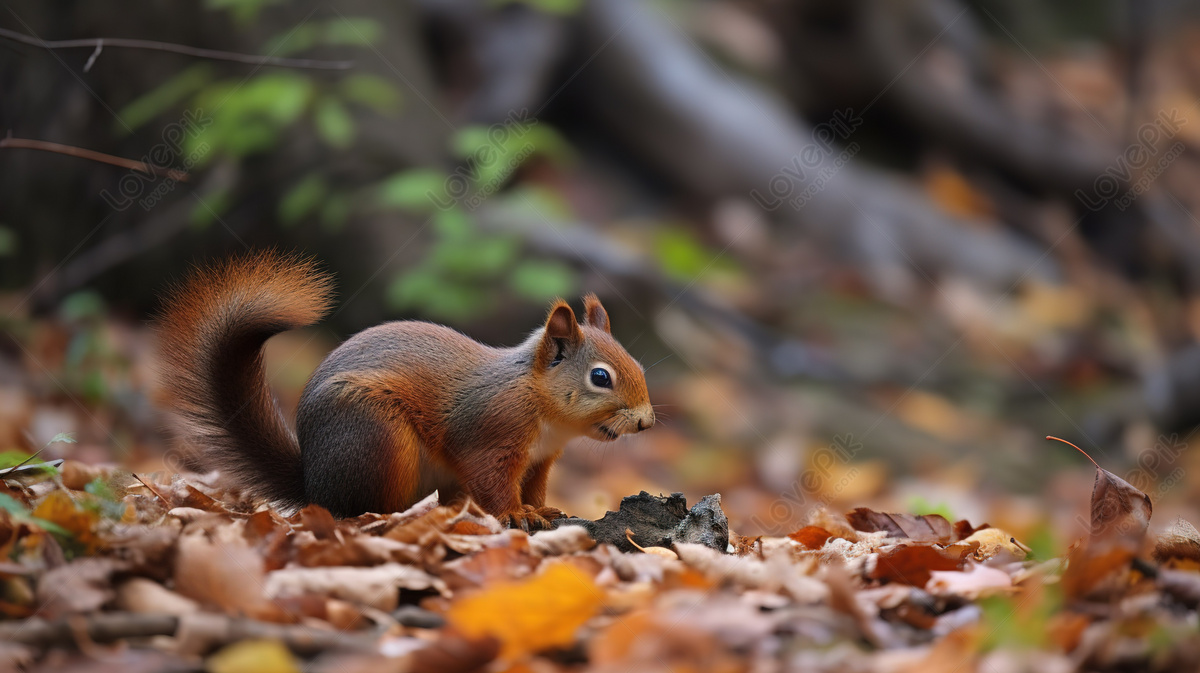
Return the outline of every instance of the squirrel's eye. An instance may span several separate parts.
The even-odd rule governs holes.
[[[590,380],[593,385],[600,388],[612,388],[612,381],[609,373],[606,369],[597,367],[590,371]]]

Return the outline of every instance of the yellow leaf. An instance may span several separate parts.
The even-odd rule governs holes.
[[[570,645],[577,629],[593,616],[603,603],[604,594],[584,572],[561,563],[549,565],[541,575],[520,582],[498,584],[455,602],[448,611],[449,622],[465,635],[472,638],[495,637],[502,646],[501,656],[509,660],[551,647]]]
[[[97,511],[80,508],[68,494],[61,490],[55,490],[32,511],[32,516],[57,525],[71,533],[80,543],[86,546],[88,552],[93,551],[99,541],[96,531],[99,515]]]
[[[268,640],[245,640],[227,646],[209,658],[207,668],[212,673],[298,673],[296,662],[289,650],[281,642]]]

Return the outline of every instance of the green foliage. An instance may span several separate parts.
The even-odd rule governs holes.
[[[64,540],[70,540],[72,537],[69,531],[54,523],[32,516],[29,510],[19,502],[7,494],[0,493],[0,508],[10,514],[15,520],[32,524]]]
[[[444,173],[431,169],[413,169],[394,174],[380,183],[377,187],[378,192],[377,203],[386,208],[397,208],[420,213],[432,212],[436,206],[434,199],[445,199],[445,187],[446,177]]]
[[[978,603],[983,613],[981,623],[984,635],[982,646],[984,652],[1002,647],[1014,649],[1043,649],[1050,646],[1049,619],[1062,609],[1061,589],[1056,585],[1044,585],[1033,594],[1015,599],[1008,597],[992,597],[980,599]]]
[[[1050,559],[1063,555],[1065,551],[1051,525],[1046,521],[1041,521],[1033,530],[1029,537],[1025,542],[1031,551],[1030,556],[1035,559],[1042,560]]]
[[[206,7],[213,9],[228,10],[238,24],[245,26],[255,19],[264,7],[285,2],[285,0],[205,0]]]
[[[555,297],[564,297],[574,295],[578,285],[575,271],[561,262],[531,260],[520,263],[514,270],[509,280],[509,286],[516,294],[532,301],[545,301]]]
[[[654,254],[664,272],[677,280],[688,281],[694,280],[713,265],[728,266],[729,262],[722,262],[717,254],[699,242],[691,232],[682,228],[668,227],[659,231],[654,242]]]
[[[908,500],[907,511],[916,515],[936,514],[941,516],[948,521],[953,522],[957,520],[949,505],[943,502],[942,503],[932,504],[921,495],[915,495]]]
[[[114,121],[114,128],[118,134],[125,133],[127,128],[136,129],[168,111],[189,96],[194,94],[211,81],[213,76],[213,69],[210,63],[199,63],[175,75],[156,88],[132,101],[118,112],[118,119]]]
[[[490,0],[490,4],[497,6],[501,6],[511,4],[524,4],[544,13],[556,15],[569,15],[577,13],[583,7],[583,0]]]
[[[329,187],[320,173],[314,172],[309,174],[287,191],[281,199],[278,206],[278,216],[284,225],[293,225],[313,212],[326,198],[329,193]]]
[[[315,87],[311,79],[306,76],[288,72],[260,74],[248,80],[226,80],[206,87],[194,98],[194,104],[211,123],[188,136],[185,142],[185,155],[197,157],[197,165],[202,166],[218,155],[228,155],[238,158],[271,149],[277,144],[282,130],[300,118],[313,99]]]
[[[319,99],[314,112],[314,119],[318,133],[330,146],[340,149],[345,149],[352,144],[355,132],[353,120],[342,104],[335,98],[326,96]]]
[[[400,110],[401,96],[399,90],[390,82],[377,76],[368,74],[354,74],[339,82],[338,86],[342,96],[347,100],[367,107],[382,115],[393,116]]]
[[[267,53],[279,56],[291,55],[321,45],[370,47],[383,36],[384,30],[383,25],[372,17],[340,17],[323,20],[309,20],[269,39],[266,46]]]

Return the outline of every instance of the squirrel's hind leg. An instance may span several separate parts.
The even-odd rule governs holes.
[[[325,507],[338,517],[355,516],[366,512],[387,513],[404,510],[414,501],[419,480],[420,441],[413,427],[398,411],[379,404],[363,404],[362,398],[352,400],[337,394],[317,397],[299,415],[298,431],[304,463],[305,490],[308,501]]]

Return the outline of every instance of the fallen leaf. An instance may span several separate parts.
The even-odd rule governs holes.
[[[916,515],[878,512],[861,506],[848,513],[847,518],[852,526],[858,531],[867,532],[885,531],[891,537],[912,539],[916,541],[943,544],[950,543],[953,531],[950,522],[939,514]]]
[[[206,668],[213,673],[300,673],[296,660],[287,648],[281,642],[269,640],[246,640],[226,646],[208,659]]]
[[[1180,517],[1176,519],[1168,529],[1157,540],[1153,554],[1154,561],[1172,568],[1200,569],[1200,533],[1192,524]]]
[[[936,570],[931,572],[931,577],[924,589],[933,595],[957,596],[972,600],[986,596],[1010,593],[1013,589],[1012,580],[1007,573],[1001,570],[971,562],[964,571],[946,571]]]
[[[442,581],[415,567],[393,563],[371,567],[343,567],[287,568],[266,574],[264,590],[266,596],[273,599],[294,597],[306,594],[315,594],[359,603],[383,610],[392,610],[397,608],[399,589],[418,591],[433,589],[445,594],[445,587]]]
[[[33,518],[52,523],[69,532],[77,541],[83,545],[88,553],[93,552],[99,543],[99,538],[96,531],[100,516],[98,511],[81,507],[63,490],[57,490],[50,493],[31,513]]]
[[[831,532],[821,527],[810,525],[804,527],[799,530],[788,535],[788,537],[804,546],[806,549],[815,550],[822,548],[827,540],[834,536]]]
[[[879,552],[875,565],[868,574],[869,578],[898,582],[923,588],[929,581],[933,571],[957,570],[962,566],[964,557],[971,552],[969,548],[951,552],[929,545],[912,544],[896,546]]]
[[[1046,438],[1067,443],[1082,453],[1095,465],[1097,472],[1092,494],[1091,513],[1091,543],[1102,542],[1109,544],[1121,544],[1133,549],[1139,548],[1148,528],[1152,512],[1152,503],[1147,495],[1124,480],[1099,466],[1086,452],[1071,443],[1056,437],[1050,436]]]
[[[978,548],[975,554],[976,560],[986,560],[1003,555],[1006,560],[1023,560],[1029,552],[1029,548],[1023,545],[1007,532],[998,528],[991,527],[980,529],[963,539],[962,543],[978,543]]]
[[[230,614],[269,615],[271,611],[262,594],[263,564],[261,557],[242,542],[212,542],[202,535],[187,535],[179,539],[174,572],[175,588],[183,595],[203,603],[219,607]]]
[[[37,587],[37,597],[39,604],[39,612],[50,618],[76,613],[96,611],[115,597],[115,590],[112,584],[112,576],[125,565],[111,558],[88,557],[50,570],[41,577]]]
[[[595,614],[603,603],[604,595],[592,580],[579,571],[559,562],[548,566],[540,575],[521,582],[497,584],[454,602],[447,613],[448,620],[459,632],[472,639],[494,637],[501,642],[501,656],[510,660],[551,647],[562,647],[572,643],[577,629]]]

